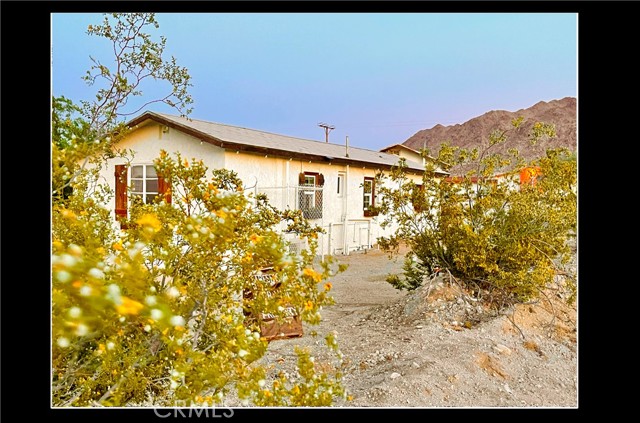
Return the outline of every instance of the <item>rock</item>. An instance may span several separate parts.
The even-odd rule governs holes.
[[[391,373],[390,377],[391,379],[395,379],[401,376],[401,374],[396,372],[392,372],[394,373]]]
[[[416,325],[415,328],[417,329],[421,329],[424,327],[421,325]]]
[[[510,394],[512,394],[513,393],[511,389],[508,384],[505,384],[504,387],[505,391]]]
[[[416,368],[420,368],[420,365],[418,363],[414,362],[412,363],[412,367]]]
[[[511,355],[512,351],[507,347],[506,346],[501,344],[498,344],[492,348],[497,352],[501,354],[507,355]]]

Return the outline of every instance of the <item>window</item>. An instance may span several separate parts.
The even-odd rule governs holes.
[[[340,172],[338,173],[337,182],[337,196],[339,197],[343,197],[345,189],[346,172]]]
[[[316,197],[316,193],[315,189],[316,183],[316,175],[305,175],[304,179],[303,188],[301,194],[300,208],[304,210],[311,209],[315,207]]]
[[[146,204],[151,204],[159,192],[158,187],[158,177],[154,165],[133,165],[131,168],[131,177],[130,179],[131,193],[133,197],[139,197]]]
[[[153,165],[134,165],[129,168],[122,163],[121,165],[115,165],[115,214],[116,220],[120,221],[122,230],[127,228],[126,220],[128,215],[128,185],[131,189],[131,195],[138,197],[145,203],[150,203],[160,194],[167,203],[171,205],[171,198],[170,181],[157,174]]]
[[[299,209],[303,211],[304,217],[310,219],[317,219],[322,217],[323,199],[323,192],[324,178],[322,174],[311,172],[304,172],[299,174],[298,203]]]
[[[375,206],[375,183],[374,178],[370,177],[365,177],[363,185],[363,209],[365,217],[375,216],[378,214],[376,211],[372,210]]]

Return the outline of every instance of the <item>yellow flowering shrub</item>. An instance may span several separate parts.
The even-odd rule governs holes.
[[[305,275],[305,269],[313,269],[318,228],[311,227],[298,211],[279,212],[268,204],[266,197],[246,198],[241,180],[225,168],[209,171],[201,162],[161,152],[154,166],[171,186],[152,205],[130,200],[124,231],[120,229],[106,204],[113,204],[113,191],[98,178],[101,167],[110,159],[130,160],[131,152],[114,148],[130,130],[121,120],[136,113],[140,103],[163,103],[182,115],[189,115],[193,101],[188,91],[191,85],[189,72],[165,53],[165,38],[154,41],[158,24],[153,13],[116,13],[105,15],[100,25],[90,25],[86,33],[108,43],[113,60],[95,61],[83,78],[96,89],[94,100],[76,105],[66,97],[52,97],[51,145],[52,229],[51,269],[52,283],[52,358],[51,393],[53,406],[131,406],[151,399],[157,405],[221,403],[232,389],[242,399],[257,405],[330,405],[334,398],[345,395],[338,370],[316,374],[305,386],[296,388],[296,381],[270,377],[268,369],[256,362],[268,349],[254,321],[246,318],[245,312],[279,315],[283,304],[295,308],[305,323],[319,323],[319,309],[332,299],[316,286],[332,274],[328,263],[322,263],[322,270]],[[282,236],[273,229],[285,220],[288,230],[308,239],[310,249],[297,256],[289,253]],[[257,286],[252,274],[263,267],[272,267],[281,285],[275,296]],[[143,80],[159,84],[160,98],[148,97],[139,87]],[[299,350],[300,374],[311,376],[309,353]],[[333,339],[326,342],[338,361],[342,358]],[[245,289],[254,292],[252,300],[243,299]]]
[[[327,289],[317,289],[333,272],[327,262],[317,271],[314,266],[317,227],[311,227],[298,211],[280,212],[268,205],[264,196],[253,200],[242,191],[242,183],[233,172],[222,169],[209,172],[199,160],[188,161],[177,155],[173,158],[163,152],[155,162],[156,170],[172,183],[172,204],[159,197],[154,204],[131,203],[125,230],[120,230],[107,210],[87,192],[87,184],[75,184],[72,195],[53,203],[52,254],[52,393],[54,406],[120,405],[135,404],[152,397],[158,405],[172,405],[176,401],[220,403],[231,390],[255,405],[330,405],[336,397],[345,395],[336,366],[342,358],[334,341],[326,343],[335,352],[333,364],[322,367],[335,369],[317,374],[308,352],[299,350],[299,373],[308,383],[291,382],[280,376],[270,378],[269,369],[255,363],[265,353],[268,345],[260,336],[257,322],[247,318],[247,311],[271,313],[284,318],[282,304],[294,307],[305,323],[319,323],[319,308],[332,302]],[[281,235],[272,228],[284,220],[289,230],[309,239],[310,250],[291,255]],[[257,269],[272,267],[281,285],[277,291],[262,289],[253,276]],[[250,301],[241,294],[250,289],[254,294]]]
[[[470,150],[442,144],[435,161],[440,165],[469,169],[464,175],[448,178],[437,177],[434,162],[428,160],[420,187],[409,179],[404,164],[392,170],[388,176],[378,175],[380,200],[376,207],[385,216],[384,227],[392,222],[400,227],[393,235],[378,239],[382,248],[394,252],[403,241],[411,250],[406,259],[403,276],[390,275],[388,281],[398,288],[411,290],[420,286],[426,278],[440,272],[449,272],[461,285],[498,308],[537,297],[560,274],[565,275],[569,301],[576,297],[576,269],[564,268],[574,253],[571,245],[577,234],[577,159],[566,149],[547,149],[539,159],[528,162],[521,158],[516,148],[509,150],[508,154],[495,153],[490,149],[496,144],[508,142],[506,131],[493,131],[486,146]],[[532,145],[556,134],[553,125],[536,122],[531,131]],[[536,169],[537,178],[527,183],[518,180],[523,169]],[[524,119],[517,119],[513,123],[517,128]],[[392,182],[385,185],[381,182],[386,179]]]

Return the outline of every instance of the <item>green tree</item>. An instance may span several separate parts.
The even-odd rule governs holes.
[[[55,199],[62,199],[61,192],[69,189],[80,174],[85,172],[89,163],[94,169],[106,159],[125,152],[114,151],[113,147],[129,131],[123,121],[151,104],[163,103],[174,108],[184,116],[191,112],[192,98],[187,89],[191,86],[191,78],[186,68],[177,65],[175,57],[165,57],[166,38],[162,37],[156,42],[148,31],[160,28],[153,13],[115,13],[105,16],[101,25],[89,25],[87,34],[107,40],[113,52],[112,67],[103,64],[101,60],[91,57],[92,65],[83,77],[87,84],[97,89],[93,101],[81,100],[79,106],[63,96],[52,98],[52,193]],[[152,85],[158,89],[165,91],[160,98],[147,99],[142,89]]]
[[[156,44],[141,29],[150,24],[156,25],[152,14],[116,14],[88,32],[110,39],[116,48],[116,72],[95,62],[94,70],[109,82],[110,89],[101,89],[94,102],[78,108],[64,98],[53,98],[52,172],[54,179],[52,202],[52,395],[54,406],[127,405],[148,401],[160,405],[174,405],[177,399],[200,405],[219,403],[230,393],[256,405],[328,405],[345,393],[340,381],[341,354],[332,333],[326,335],[326,345],[335,353],[327,364],[316,362],[307,350],[296,350],[299,370],[293,376],[273,375],[256,361],[264,355],[268,344],[260,335],[259,318],[262,313],[274,314],[281,321],[292,307],[305,323],[319,323],[321,306],[331,303],[330,284],[322,284],[333,272],[328,262],[314,266],[318,228],[310,226],[298,211],[280,212],[269,205],[265,197],[248,198],[236,174],[223,169],[208,170],[200,161],[162,153],[155,162],[156,169],[170,184],[171,190],[151,204],[131,201],[125,231],[116,226],[112,214],[105,206],[114,194],[95,179],[100,165],[117,154],[130,159],[130,152],[115,150],[115,144],[127,130],[117,119],[138,85],[125,75],[130,69],[166,69],[156,75],[174,85],[189,79],[185,69],[172,73],[159,56],[165,43]],[[298,255],[290,253],[283,238],[274,228],[284,221],[288,230],[308,240],[310,248]],[[270,266],[280,287],[273,291],[254,279],[256,270]],[[172,105],[187,104],[188,93],[177,89]],[[58,195],[67,187],[74,188],[68,195]],[[167,66],[175,67],[173,58]]]
[[[526,163],[513,148],[506,154],[493,153],[492,149],[499,144],[508,142],[508,131],[494,131],[484,147],[469,150],[442,144],[435,161],[428,161],[420,188],[406,176],[406,166],[402,165],[392,170],[388,176],[378,175],[379,183],[387,182],[379,191],[382,200],[378,210],[387,216],[382,225],[396,223],[400,226],[393,235],[379,239],[380,245],[393,253],[404,241],[410,249],[404,265],[404,276],[392,275],[388,281],[400,289],[415,289],[436,272],[448,272],[468,290],[478,296],[484,294],[497,307],[536,297],[560,273],[567,274],[562,265],[568,262],[572,254],[571,238],[576,236],[577,212],[577,160],[568,151],[561,149],[548,149],[544,157]],[[535,143],[556,135],[554,126],[537,122],[533,126],[530,142]],[[464,170],[463,175],[447,178],[436,177],[435,165]],[[522,185],[519,181],[520,171],[534,170],[538,175]],[[567,288],[575,294],[575,274],[570,274]],[[512,122],[517,128],[522,122],[521,118]]]

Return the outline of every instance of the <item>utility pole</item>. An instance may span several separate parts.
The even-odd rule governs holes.
[[[335,129],[335,127],[326,123],[321,122],[317,124],[319,125],[317,126],[324,128],[325,132],[325,142],[328,143],[329,137],[329,132],[334,129]]]

